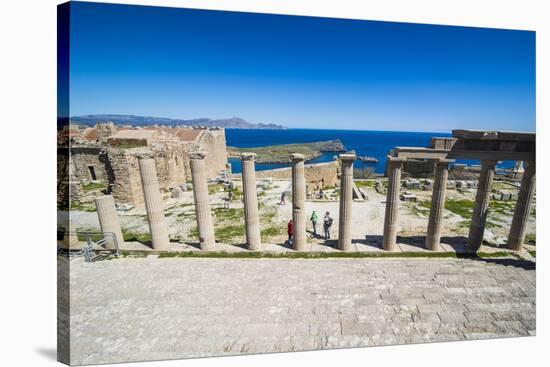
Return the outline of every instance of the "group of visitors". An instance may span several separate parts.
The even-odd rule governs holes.
[[[333,219],[328,211],[326,211],[323,217],[323,237],[326,241],[330,239],[330,233],[333,222]],[[310,220],[312,224],[313,231],[313,237],[318,237],[319,235],[317,231],[317,224],[319,220],[319,215],[316,210],[313,210],[311,215]],[[228,192],[226,196],[222,198],[224,207],[224,209],[229,209],[233,196],[232,188],[229,188]],[[292,218],[287,224],[288,243],[292,245],[293,241],[293,234],[294,226]],[[280,201],[280,205],[286,205],[286,193],[284,190],[281,195]],[[322,190],[319,191],[322,193]]]
[[[333,223],[333,219],[328,211],[324,215],[323,219],[324,239],[329,241],[330,237],[330,233],[331,227]],[[314,209],[311,215],[310,219],[313,229],[313,236],[316,237],[318,236],[317,229],[317,225],[319,217],[317,212]],[[293,223],[292,219],[287,224],[288,241],[289,245],[293,243]]]
[[[328,211],[327,210],[323,218],[324,239],[326,240],[330,239],[330,231],[333,221],[333,219]],[[317,231],[318,214],[314,209],[313,211],[310,220],[311,220],[313,229],[313,234],[316,238],[318,236]]]

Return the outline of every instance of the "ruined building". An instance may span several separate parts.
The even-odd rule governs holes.
[[[111,121],[83,129],[73,125],[66,126],[64,130],[59,131],[58,162],[58,171],[66,173],[61,176],[69,177],[69,185],[62,185],[66,180],[61,180],[60,185],[68,187],[58,187],[58,203],[67,202],[69,189],[71,201],[89,201],[94,198],[87,197],[82,187],[86,188],[93,184],[104,185],[106,193],[111,193],[118,204],[126,204],[141,208],[144,204],[138,161],[139,156],[149,156],[154,159],[160,188],[162,192],[168,193],[171,189],[185,184],[190,178],[189,154],[194,151],[204,151],[206,155],[206,174],[209,179],[215,178],[228,168],[225,135],[225,131],[221,128],[152,126],[140,128],[130,127],[116,127]],[[70,154],[65,153],[69,148]]]

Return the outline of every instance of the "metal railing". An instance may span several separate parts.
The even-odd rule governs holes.
[[[92,262],[98,260],[102,256],[98,253],[109,251],[114,252],[114,256],[118,257],[120,254],[120,248],[116,237],[113,232],[65,232],[64,236],[74,236],[78,238],[79,235],[85,237],[85,243],[81,249],[74,251],[71,250],[70,246],[66,249],[58,248],[58,253],[67,256],[71,259],[82,256],[86,262]],[[114,244],[114,249],[107,248],[107,244],[111,242]],[[94,240],[92,239],[99,236],[102,238],[98,240]]]

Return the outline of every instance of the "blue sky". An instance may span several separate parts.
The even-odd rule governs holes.
[[[289,127],[376,130],[423,131],[442,132],[457,128],[535,131],[535,32],[304,17],[72,2],[71,8],[71,115],[115,113],[190,119],[200,117],[220,118],[238,116],[252,122],[279,123]]]

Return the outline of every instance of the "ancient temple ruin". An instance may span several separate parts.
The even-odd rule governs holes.
[[[388,168],[390,176],[384,234],[384,249],[391,250],[395,244],[397,234],[394,228],[398,222],[396,208],[400,185],[400,178],[403,162],[410,158],[432,160],[437,163],[426,243],[427,248],[434,250],[439,249],[439,233],[442,220],[441,213],[444,204],[448,165],[453,159],[472,159],[479,160],[481,165],[473,213],[468,238],[467,248],[472,252],[477,251],[482,243],[486,222],[492,182],[495,174],[495,168],[498,161],[507,160],[524,162],[527,168],[524,173],[508,239],[508,246],[514,250],[521,250],[524,242],[527,219],[529,214],[535,191],[536,135],[532,133],[497,131],[453,130],[453,138],[432,138],[431,146],[427,148],[409,147],[396,147],[389,159]]]
[[[536,135],[531,133],[492,131],[454,130],[451,138],[432,138],[430,147],[396,147],[390,152],[387,163],[388,185],[386,193],[383,239],[383,250],[395,251],[399,226],[398,209],[400,204],[401,176],[404,164],[410,159],[432,161],[434,166],[431,205],[425,241],[425,248],[432,251],[440,251],[441,226],[444,220],[443,213],[450,165],[457,159],[475,159],[481,162],[473,211],[465,251],[475,253],[482,245],[492,185],[497,162],[504,160],[522,162],[521,183],[507,242],[509,248],[516,251],[523,250],[527,222],[535,192],[536,154]],[[153,249],[164,250],[170,248],[163,211],[162,198],[159,193],[166,185],[167,175],[158,173],[158,161],[152,156],[141,156],[135,155],[140,164],[133,168],[140,177],[140,186],[135,188],[144,202],[150,227]],[[211,250],[216,242],[209,198],[207,176],[214,173],[208,165],[209,155],[220,154],[215,152],[191,151],[185,152],[187,159],[182,167],[190,167],[198,232],[198,242],[202,250]],[[247,248],[251,250],[262,250],[261,228],[258,213],[258,198],[253,153],[242,154],[243,172],[242,177]],[[305,202],[306,198],[306,178],[304,172],[304,157],[300,154],[293,154],[291,171],[293,235],[292,248],[297,251],[309,251],[306,230]],[[340,154],[338,159],[340,183],[339,229],[337,248],[343,251],[353,251],[350,224],[352,218],[353,186],[353,165],[355,154]],[[108,228],[109,232],[120,233],[120,225],[114,218],[112,223],[106,223],[113,215],[113,204],[103,205],[104,199],[96,201],[102,229]],[[118,136],[137,136],[148,137],[150,130],[145,133],[132,131]],[[133,152],[145,152],[148,146],[124,149]],[[120,200],[113,189],[113,196],[116,201]],[[114,138],[111,134],[106,141]]]

